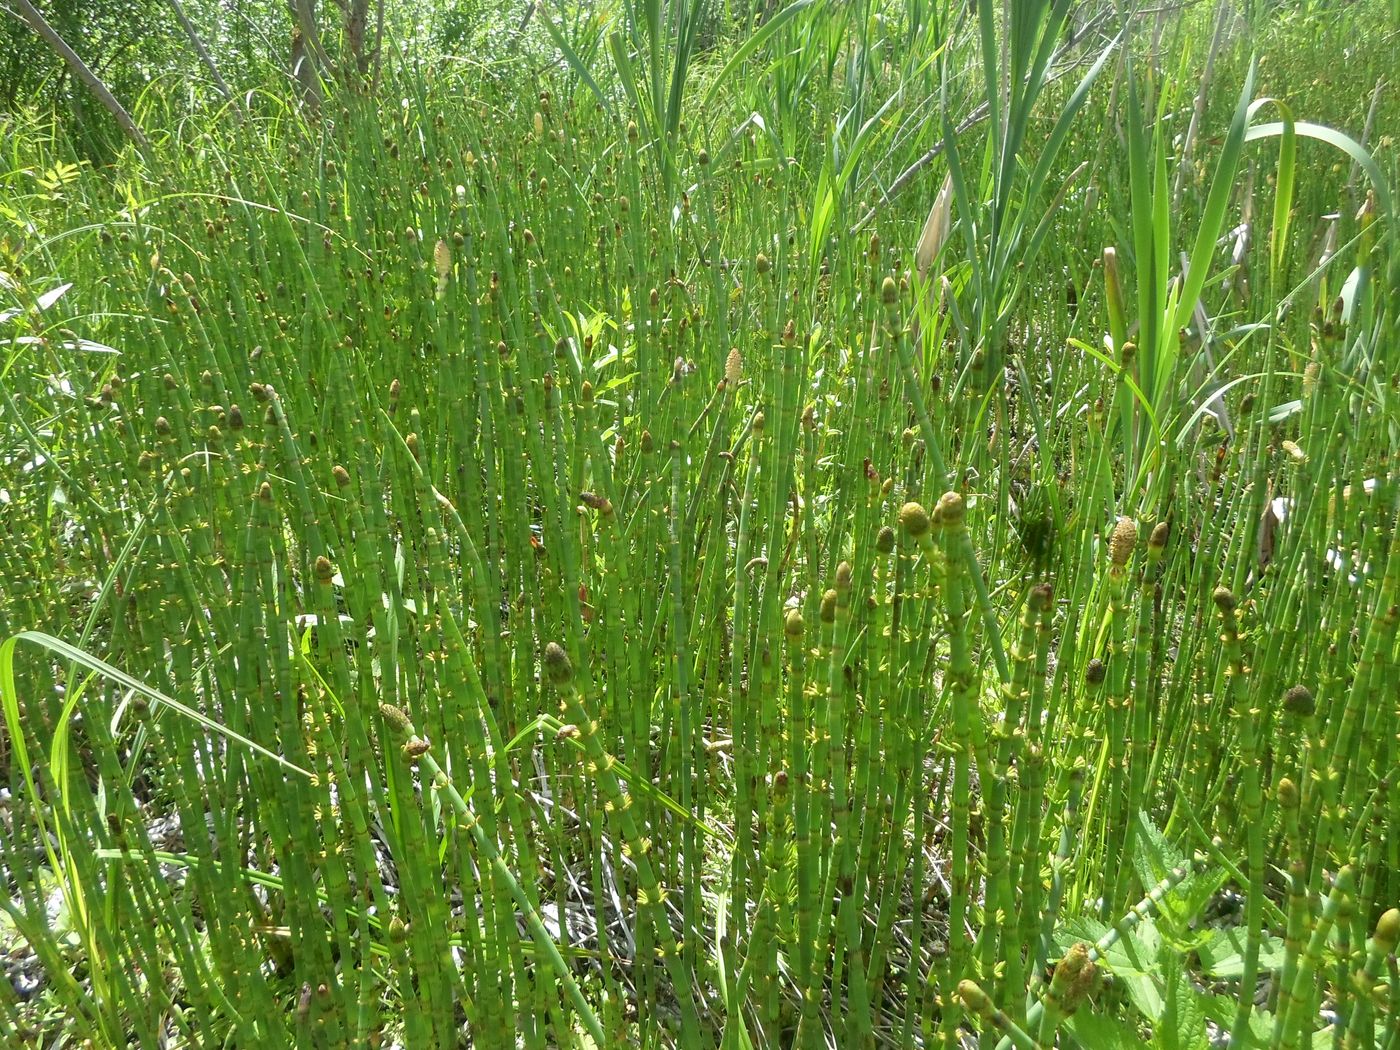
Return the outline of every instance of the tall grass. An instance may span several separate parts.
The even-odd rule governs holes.
[[[1062,1047],[1400,1046],[1397,530],[1393,96],[1371,96],[1394,40],[1380,4],[1274,16],[1253,31],[1205,9],[1129,18],[1115,8],[1064,51],[1069,6],[910,3],[792,4],[699,45],[720,4],[622,4],[609,24],[540,13],[562,58],[541,81],[391,70],[384,100],[346,96],[310,116],[268,90],[239,119],[153,120],[156,159],[94,172],[37,122],[20,125],[3,167],[0,341],[0,624],[5,776],[0,933],[17,995],[0,994],[6,1045]],[[1171,185],[1209,48],[1216,48],[1193,161]],[[1345,88],[1317,95],[1290,82],[1333,74],[1341,39],[1352,48]]]

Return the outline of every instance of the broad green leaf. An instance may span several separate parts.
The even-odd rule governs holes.
[[[1245,1046],[1240,1050],[1265,1050],[1271,1045],[1274,1016],[1270,1011],[1257,1007],[1250,1014]],[[1223,995],[1202,996],[1202,1006],[1208,1020],[1223,1030],[1228,1030],[1234,1021],[1237,1005],[1235,998]]]
[[[1144,1041],[1135,1027],[1116,1017],[1081,1008],[1067,1020],[1066,1027],[1082,1046],[1094,1050],[1140,1050]]]
[[[1192,872],[1158,905],[1158,915],[1166,927],[1166,934],[1179,942],[1177,947],[1187,947],[1189,926],[1227,879],[1228,875],[1217,867],[1204,872]],[[1164,879],[1171,871],[1186,864],[1188,859],[1177,847],[1168,841],[1144,813],[1139,813],[1135,852],[1132,861],[1143,885],[1152,886]]]
[[[1163,1001],[1160,983],[1155,975],[1157,958],[1161,944],[1156,928],[1149,915],[1136,929],[1124,931],[1103,953],[1099,963],[1108,969],[1123,986],[1134,1006],[1148,1021],[1155,1021],[1161,1014]],[[1101,940],[1110,928],[1095,919],[1081,918],[1066,923],[1063,931],[1070,936],[1065,946],[1077,940],[1093,942]]]
[[[1209,1050],[1210,1042],[1206,1026],[1206,1014],[1200,993],[1193,986],[1184,969],[1182,956],[1169,950],[1162,953],[1159,964],[1162,972],[1166,994],[1163,1013],[1154,1028],[1153,1045],[1161,1050]]]
[[[1235,978],[1242,974],[1246,944],[1246,932],[1241,928],[1211,929],[1205,943],[1196,949],[1204,971],[1214,977]],[[1284,942],[1278,937],[1264,934],[1260,945],[1259,964],[1262,970],[1276,970],[1282,967],[1285,954]]]
[[[1163,880],[1168,874],[1185,863],[1187,858],[1179,849],[1167,840],[1162,833],[1145,813],[1139,812],[1136,817],[1137,824],[1136,849],[1133,860],[1138,876],[1144,886],[1152,886]]]

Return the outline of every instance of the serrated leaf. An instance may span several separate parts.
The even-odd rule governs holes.
[[[1190,925],[1227,880],[1227,873],[1217,867],[1204,872],[1193,872],[1159,903],[1157,911],[1164,927],[1164,934],[1180,949],[1191,947]],[[1167,839],[1143,811],[1136,815],[1137,830],[1136,845],[1132,861],[1144,888],[1154,886],[1188,862],[1186,856]]]
[[[1148,916],[1134,930],[1123,933],[1103,953],[1099,963],[1109,970],[1123,987],[1137,1011],[1149,1021],[1156,1022],[1162,1013],[1164,1004],[1160,983],[1155,973],[1161,941],[1154,923]],[[1071,944],[1075,940],[1098,941],[1109,928],[1097,920],[1082,918],[1065,924],[1064,930],[1071,935]]]
[[[1271,1046],[1274,1015],[1268,1010],[1257,1007],[1250,1013],[1249,1024],[1241,1050],[1266,1050]],[[1224,1031],[1229,1031],[1233,1023],[1237,1004],[1233,998],[1219,995],[1202,996],[1202,1005],[1208,1019]]]
[[[1096,1050],[1140,1050],[1144,1043],[1136,1029],[1118,1018],[1081,1009],[1067,1021],[1066,1026],[1082,1046]]]
[[[1185,949],[1193,938],[1188,927],[1203,911],[1228,880],[1228,873],[1218,867],[1194,873],[1182,882],[1173,893],[1168,895],[1159,906],[1159,915],[1163,920],[1169,936],[1179,948]]]
[[[1246,946],[1246,934],[1244,930],[1237,928],[1211,930],[1206,940],[1197,950],[1203,970],[1211,976],[1222,978],[1236,978],[1243,974]],[[1264,971],[1282,969],[1285,953],[1284,941],[1274,936],[1264,934],[1261,940],[1259,952],[1259,967]]]
[[[1137,825],[1136,848],[1132,859],[1136,871],[1144,886],[1150,888],[1163,880],[1171,871],[1185,863],[1186,858],[1175,846],[1170,843],[1145,813],[1140,811],[1135,818]]]
[[[1106,923],[1088,916],[1080,916],[1067,921],[1054,932],[1052,940],[1058,953],[1062,954],[1074,944],[1081,941],[1095,944],[1110,931],[1110,927]]]
[[[1115,976],[1119,979],[1135,1009],[1148,1021],[1155,1025],[1161,1021],[1166,1009],[1166,1002],[1158,981],[1150,974],[1138,971],[1115,971]]]
[[[1147,916],[1132,930],[1120,932],[1119,937],[1102,953],[1101,962],[1116,972],[1124,970],[1151,973],[1161,946],[1161,938],[1151,916]],[[1095,919],[1084,917],[1066,922],[1056,940],[1066,949],[1076,941],[1085,941],[1091,944],[1098,942],[1108,933],[1110,926]]]
[[[1154,1046],[1164,1050],[1209,1050],[1210,1043],[1206,1025],[1206,1012],[1202,999],[1185,974],[1180,956],[1167,952],[1162,959],[1166,993],[1163,1013],[1159,1023],[1154,1026]]]

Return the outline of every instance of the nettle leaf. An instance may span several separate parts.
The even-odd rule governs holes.
[[[1194,987],[1185,973],[1182,956],[1169,950],[1162,953],[1161,966],[1165,987],[1164,1009],[1159,1023],[1154,1026],[1153,1046],[1165,1050],[1209,1050],[1210,1042],[1206,1024],[1206,1012],[1202,996]]]
[[[1159,979],[1151,972],[1126,968],[1113,970],[1114,975],[1121,983],[1135,1009],[1147,1020],[1155,1025],[1161,1021],[1166,1008],[1164,995]]]
[[[1248,1028],[1242,1050],[1266,1050],[1271,1046],[1274,1017],[1273,1013],[1257,1006],[1250,1014]],[[1202,996],[1202,1004],[1208,1020],[1224,1031],[1228,1031],[1233,1024],[1237,1004],[1234,998],[1221,995]]]
[[[1130,958],[1134,967],[1145,972],[1152,972],[1153,962],[1162,950],[1162,939],[1158,928],[1152,916],[1144,916],[1131,931],[1121,935],[1114,948],[1116,954]]]
[[[1185,950],[1195,946],[1195,938],[1188,928],[1227,880],[1228,874],[1218,867],[1191,873],[1160,902],[1157,911],[1163,925],[1163,933],[1177,948]],[[1139,812],[1136,817],[1137,828],[1136,845],[1132,859],[1136,872],[1145,888],[1155,886],[1174,870],[1188,863],[1186,855],[1168,840],[1145,813]]]
[[[1160,981],[1155,975],[1157,958],[1161,950],[1162,942],[1155,924],[1149,915],[1134,929],[1124,933],[1101,955],[1100,964],[1108,969],[1122,986],[1133,1005],[1144,1018],[1155,1023],[1162,1014],[1164,1002]],[[1079,940],[1097,942],[1110,928],[1105,924],[1095,919],[1081,918],[1065,923],[1064,932],[1070,935],[1069,943]]]
[[[1221,868],[1214,868],[1196,873],[1183,882],[1176,893],[1168,896],[1159,909],[1162,919],[1171,921],[1165,923],[1177,947],[1185,949],[1193,946],[1195,939],[1188,929],[1190,923],[1197,919],[1210,901],[1228,881],[1228,873]]]
[[[1160,882],[1172,871],[1186,862],[1186,856],[1168,841],[1146,813],[1140,811],[1135,818],[1137,824],[1136,845],[1132,860],[1136,872],[1143,885],[1150,888]]]
[[[1114,974],[1121,982],[1134,1009],[1146,1019],[1155,1024],[1161,1022],[1162,1015],[1166,1010],[1166,1001],[1162,994],[1162,988],[1151,973],[1145,973],[1140,970],[1114,970]]]
[[[1237,978],[1243,974],[1246,945],[1246,932],[1240,928],[1221,929],[1217,928],[1209,930],[1203,942],[1196,948],[1204,972],[1217,978]],[[1284,963],[1285,947],[1283,939],[1264,933],[1261,940],[1259,952],[1259,965],[1262,971],[1271,971],[1281,969]]]
[[[1113,1016],[1093,1012],[1085,1009],[1080,1009],[1066,1022],[1066,1027],[1081,1045],[1096,1050],[1140,1050],[1144,1041],[1135,1027]]]
[[[1066,921],[1054,931],[1052,940],[1058,955],[1062,955],[1074,944],[1082,941],[1091,944],[1095,944],[1110,931],[1109,925],[1097,919],[1087,916],[1080,916]]]

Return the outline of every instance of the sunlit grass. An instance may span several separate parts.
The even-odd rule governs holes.
[[[593,23],[549,23],[564,59],[545,79],[443,80],[399,70],[380,100],[347,96],[312,120],[268,94],[156,137],[160,169],[74,165],[62,139],[25,124],[4,159],[0,251],[0,691],[6,722],[0,947],[32,964],[0,999],[0,1033],[17,1045],[346,1046],[1205,1046],[1397,1046],[1400,886],[1396,346],[1394,99],[1365,120],[1395,37],[1378,6],[1222,33],[1189,163],[1181,162],[1214,24],[1206,11],[1091,24],[1065,52],[1064,4],[999,25],[996,4],[899,4],[865,20],[849,5],[799,4],[717,54],[696,54],[691,5],[635,3],[600,42]],[[952,145],[891,197],[885,192],[944,136]],[[1336,76],[1325,97],[1292,81]],[[953,133],[982,100],[991,116]]]

